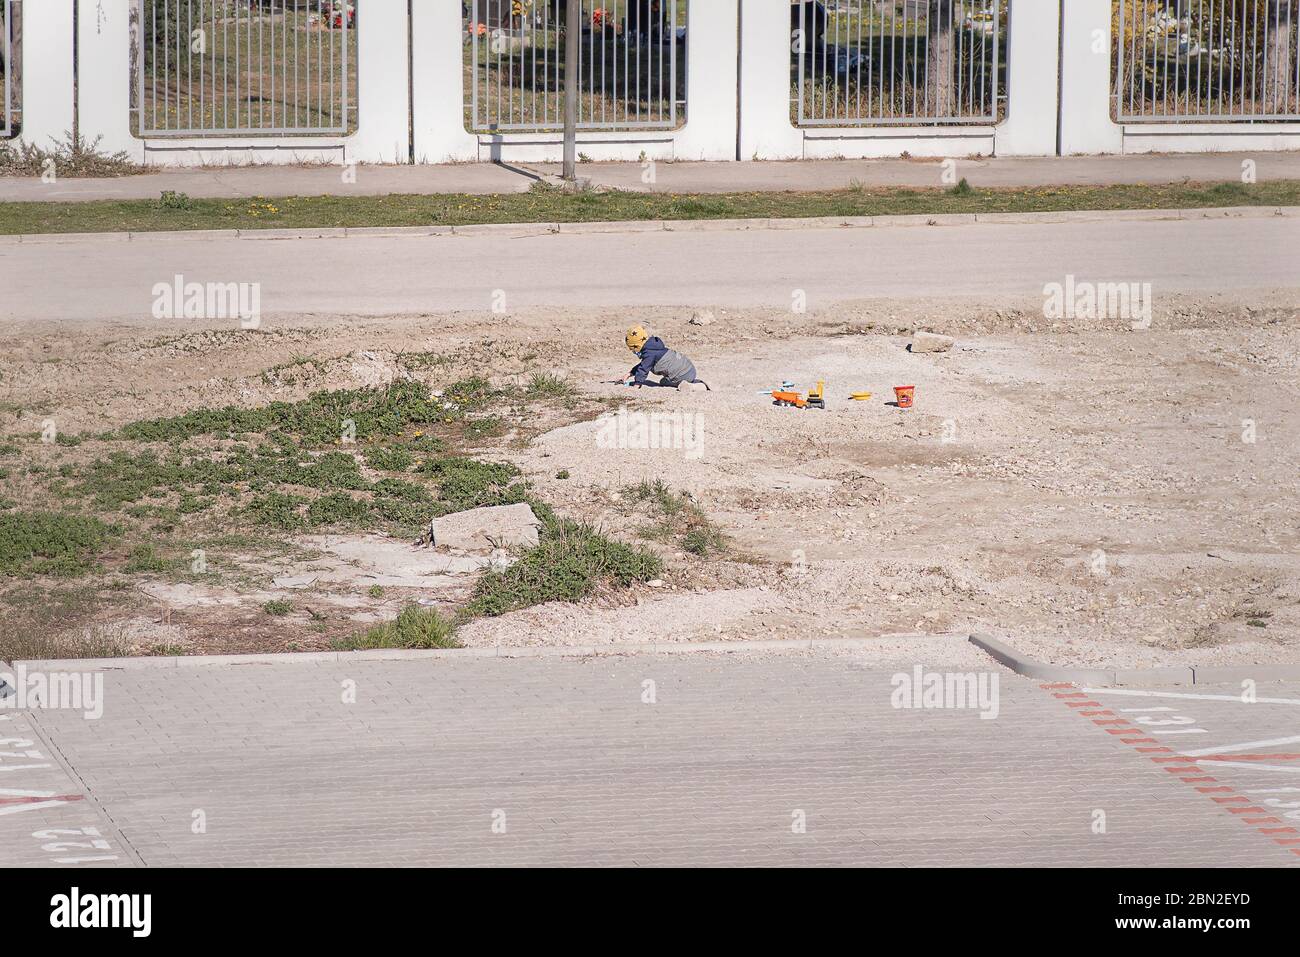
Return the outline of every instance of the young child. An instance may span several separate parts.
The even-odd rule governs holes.
[[[696,391],[709,390],[709,385],[698,379],[694,365],[686,356],[667,347],[659,336],[650,336],[643,326],[637,325],[628,330],[625,337],[626,346],[640,358],[640,363],[630,371],[631,380],[628,385],[643,386],[649,384],[679,388],[684,391]],[[650,373],[661,377],[658,383],[647,381]]]

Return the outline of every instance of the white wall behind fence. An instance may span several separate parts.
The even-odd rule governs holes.
[[[1006,118],[1000,123],[974,126],[796,128],[790,121],[790,0],[692,0],[687,27],[687,116],[681,129],[579,133],[579,150],[594,159],[760,160],[884,156],[1045,155],[1060,151],[1067,154],[1169,151],[1300,149],[1300,123],[1118,124],[1111,120],[1111,0],[1012,0],[1006,53],[1008,66]],[[558,160],[561,140],[555,133],[470,134],[465,127],[461,0],[415,0],[409,21],[404,0],[366,0],[358,12],[358,130],[351,136],[260,136],[138,139],[130,130],[130,0],[77,0],[80,86],[75,97],[81,135],[108,151],[125,151],[139,161],[164,164],[327,161],[404,163],[413,151],[417,162]],[[71,129],[73,114],[73,1],[31,0],[24,5],[25,70],[22,139],[44,146]]]

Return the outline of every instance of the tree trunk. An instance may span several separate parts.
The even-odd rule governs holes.
[[[952,0],[930,0],[926,55],[926,110],[929,117],[951,117],[955,111],[954,89],[956,26],[954,22],[954,5]]]
[[[1266,112],[1274,115],[1296,111],[1295,69],[1296,71],[1294,28],[1292,9],[1292,0],[1271,0],[1268,6],[1267,23],[1271,33],[1266,47],[1267,67],[1265,79],[1266,87],[1264,101]]]

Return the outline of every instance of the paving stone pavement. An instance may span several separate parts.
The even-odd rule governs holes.
[[[989,666],[998,679],[998,717],[984,720],[978,710],[894,708],[892,676],[913,666],[886,667],[845,654],[695,655],[572,658],[369,661],[106,671],[104,717],[92,721],[73,711],[5,712],[0,735],[9,740],[0,761],[0,788],[81,796],[31,810],[0,802],[0,855],[6,864],[63,866],[198,865],[1120,865],[1297,866],[1300,860],[1287,804],[1300,805],[1300,759],[1300,706],[1300,685],[1260,685],[1256,704],[1243,703],[1240,689],[1168,689],[1175,697],[1046,686]],[[94,839],[47,832],[94,827],[110,849],[55,848],[57,838],[92,844]],[[32,749],[40,759],[8,757]]]

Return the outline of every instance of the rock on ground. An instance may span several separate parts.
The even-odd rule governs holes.
[[[947,352],[953,347],[955,340],[949,336],[920,331],[914,334],[910,349],[913,353],[936,352]]]

